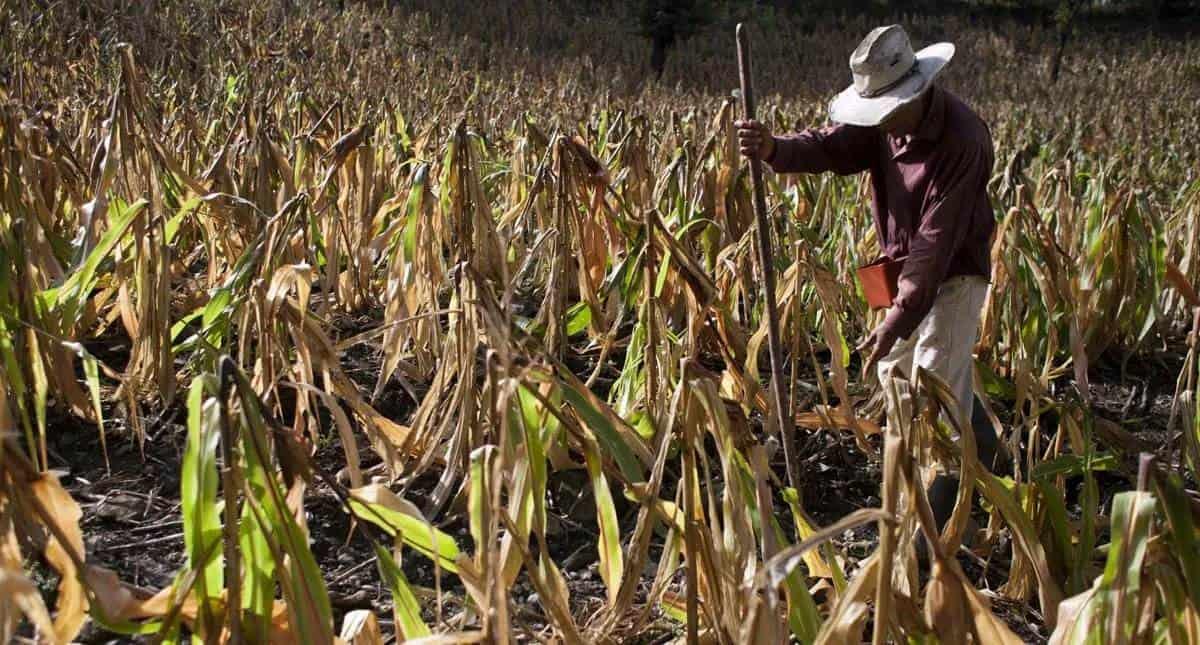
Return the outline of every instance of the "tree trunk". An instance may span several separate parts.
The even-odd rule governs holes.
[[[1058,34],[1058,41],[1053,59],[1051,71],[1051,84],[1056,83],[1060,74],[1062,58],[1069,39],[1074,20],[1080,8],[1083,0],[1062,0],[1056,13],[1055,18]]]
[[[651,67],[656,79],[660,79],[664,70],[668,50],[672,43],[672,39],[657,36],[653,38],[651,58]]]
[[[1065,50],[1065,47],[1069,39],[1069,29],[1064,28],[1059,31],[1058,43],[1056,49],[1053,60],[1051,74],[1051,84],[1056,83],[1060,74],[1062,58]]]

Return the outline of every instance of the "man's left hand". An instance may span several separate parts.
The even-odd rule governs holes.
[[[886,320],[881,323],[856,347],[856,351],[861,353],[870,352],[863,366],[863,372],[864,378],[879,361],[890,353],[897,339],[897,335],[892,331]]]

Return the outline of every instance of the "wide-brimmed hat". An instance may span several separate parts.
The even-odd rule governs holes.
[[[904,29],[897,24],[873,29],[852,53],[850,60],[853,84],[833,98],[829,107],[831,119],[841,123],[864,126],[877,126],[900,107],[920,97],[954,55],[955,47],[952,43],[944,42],[934,44],[915,52]]]

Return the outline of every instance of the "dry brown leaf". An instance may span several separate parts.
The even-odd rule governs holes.
[[[118,620],[136,617],[139,603],[128,588],[123,585],[114,571],[99,566],[89,565],[84,573],[87,586],[95,599],[101,614],[110,619]]]
[[[815,430],[826,428],[833,428],[853,431],[855,423],[867,435],[880,434],[882,430],[878,424],[873,421],[855,416],[853,420],[844,407],[830,409],[823,406],[817,406],[813,411],[797,413],[796,422],[798,426],[806,429]]]
[[[925,606],[925,618],[942,643],[966,643],[969,614],[968,602],[964,595],[964,591],[959,583],[941,562],[935,558],[932,567],[931,578],[926,589]]]
[[[870,614],[868,602],[871,600],[879,572],[878,561],[878,554],[873,554],[863,563],[855,577],[838,600],[833,610],[824,623],[814,645],[836,645],[861,642],[866,621]]]
[[[84,545],[79,523],[82,513],[80,507],[62,487],[56,476],[46,473],[30,484],[29,490],[47,516],[44,520],[54,523],[57,530],[51,532],[44,550],[45,558],[60,575],[61,579],[58,591],[54,631],[59,642],[69,642],[75,638],[87,617],[88,603],[76,564],[83,557]],[[59,541],[58,534],[66,540],[66,545]]]
[[[1189,307],[1200,307],[1200,297],[1176,264],[1167,259],[1165,276],[1166,280],[1178,291],[1188,304]]]
[[[36,585],[19,571],[0,568],[0,642],[11,642],[23,614],[42,635],[56,634],[55,628]]]
[[[346,613],[340,635],[340,639],[349,645],[383,645],[384,641],[377,618],[374,613],[368,610],[357,610]]]

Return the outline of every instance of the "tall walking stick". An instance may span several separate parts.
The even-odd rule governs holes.
[[[776,284],[770,236],[770,224],[767,215],[761,165],[761,161],[756,157],[749,157],[757,230],[760,265],[763,274],[766,302],[766,313],[768,325],[768,339],[772,374],[771,381],[773,410],[783,447],[789,485],[798,491],[799,472],[794,451],[794,420],[787,419],[785,413],[785,387],[782,364],[783,359],[779,336],[779,323],[775,289]],[[736,28],[736,36],[743,118],[754,121],[756,112],[753,88],[749,40],[744,24],[739,23]]]

